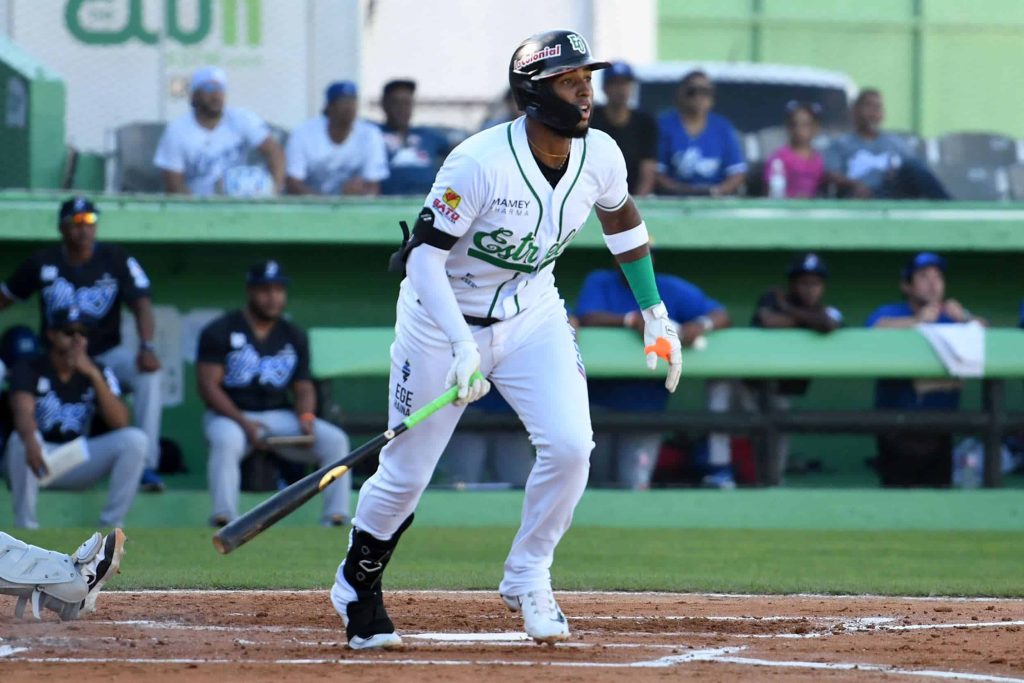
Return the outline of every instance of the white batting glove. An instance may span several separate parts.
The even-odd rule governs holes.
[[[481,376],[471,381],[472,376],[480,369],[480,355],[476,343],[471,341],[459,341],[452,344],[454,358],[447,375],[445,383],[448,388],[456,384],[458,388],[457,398],[453,403],[457,406],[463,406],[478,400],[488,393],[491,387],[490,382]]]
[[[669,365],[665,386],[670,392],[674,392],[678,384],[681,372],[681,346],[675,325],[669,318],[666,307],[663,303],[659,303],[642,311],[644,322],[644,341],[647,366],[652,370],[656,370],[658,358],[663,358]]]

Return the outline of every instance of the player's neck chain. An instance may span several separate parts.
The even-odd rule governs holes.
[[[560,169],[565,166],[569,156],[569,151],[563,154],[552,154],[542,150],[527,137],[528,143],[534,151],[536,153],[549,158],[561,159],[561,162],[557,168]]]

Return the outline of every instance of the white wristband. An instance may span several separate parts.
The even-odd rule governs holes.
[[[622,254],[631,250],[648,244],[649,240],[649,236],[645,223],[641,222],[639,225],[625,231],[609,235],[604,234],[604,240],[610,252],[614,255]]]

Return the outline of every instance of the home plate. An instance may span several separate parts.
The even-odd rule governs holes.
[[[503,633],[427,633],[402,635],[407,638],[443,642],[519,642],[531,640],[524,632],[505,632]]]

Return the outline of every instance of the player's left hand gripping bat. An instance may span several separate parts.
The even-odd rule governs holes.
[[[424,420],[441,408],[452,403],[457,396],[458,386],[453,386],[438,397],[410,415],[398,425],[387,430],[351,452],[339,461],[321,468],[277,493],[222,528],[213,536],[213,544],[220,553],[227,554],[250,540],[298,508],[337,479],[341,478],[351,467],[384,447],[387,443]]]

